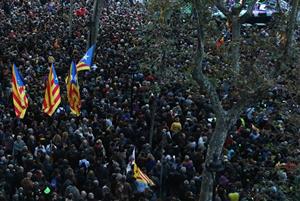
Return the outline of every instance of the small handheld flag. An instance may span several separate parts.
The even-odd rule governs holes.
[[[66,80],[67,88],[67,96],[70,106],[71,112],[76,115],[79,116],[80,114],[81,103],[79,86],[78,81],[77,71],[76,66],[74,62],[73,61],[70,67],[70,71],[68,76]]]
[[[135,162],[134,163],[134,173],[133,177],[138,181],[144,183],[148,185],[153,186],[155,185],[153,181],[145,174],[142,172]]]
[[[92,66],[92,61],[95,48],[95,45],[92,45],[85,54],[76,66],[78,72],[84,70],[90,70],[91,64]]]
[[[13,101],[16,117],[21,118],[21,119],[24,118],[26,111],[28,107],[28,98],[26,92],[25,85],[23,81],[23,79],[19,73],[19,72],[15,64],[13,64],[12,69],[12,82],[11,80],[12,86],[12,91]]]
[[[43,104],[43,111],[50,116],[53,114],[61,102],[60,89],[58,79],[54,68],[54,64],[52,64],[48,77],[46,85],[45,94]]]

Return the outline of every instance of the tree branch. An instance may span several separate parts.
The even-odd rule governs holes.
[[[288,25],[286,30],[287,40],[286,44],[285,51],[284,55],[286,59],[289,59],[291,55],[292,51],[293,40],[294,30],[295,32],[295,27],[297,19],[299,4],[299,0],[292,0],[292,7],[289,13],[288,20]]]
[[[253,15],[253,10],[255,6],[255,5],[258,0],[252,0],[248,6],[247,9],[246,13],[242,16],[240,17],[240,21],[243,22],[247,20],[247,19]]]
[[[278,9],[281,14],[283,12],[281,7],[280,0],[276,0],[276,6]]]
[[[224,112],[224,110],[219,99],[219,97],[215,87],[210,81],[207,76],[203,73],[202,67],[202,63],[204,56],[204,33],[202,27],[203,17],[201,17],[202,11],[200,15],[200,9],[199,3],[198,5],[196,1],[196,5],[197,25],[197,43],[198,43],[197,47],[197,51],[195,57],[195,66],[192,73],[193,78],[199,85],[204,87],[205,88],[207,92],[213,108],[212,108],[214,112],[217,116],[223,116]]]
[[[194,69],[192,75],[194,79],[200,86],[204,86],[207,92],[212,105],[212,108],[214,112],[217,116],[220,116],[224,111],[220,101],[215,87],[209,80],[207,76],[203,74],[202,69],[202,65],[198,63]],[[197,58],[196,61],[198,60]],[[198,57],[197,55],[196,57]]]
[[[228,17],[230,13],[230,12],[226,7],[224,4],[225,3],[221,0],[215,0],[215,5],[228,19]]]
[[[244,108],[253,104],[257,103],[257,102],[262,100],[266,97],[263,95],[267,93],[266,92],[271,86],[266,83],[262,83],[261,85],[251,92],[245,93],[242,94],[242,98],[239,100],[237,104],[236,104],[228,111],[229,119],[237,119],[238,115],[242,112]],[[257,94],[257,96],[254,95]]]
[[[246,4],[246,0],[242,0],[241,4],[241,8],[243,8]]]

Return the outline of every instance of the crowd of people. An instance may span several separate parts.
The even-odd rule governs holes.
[[[148,200],[188,201],[197,200],[200,192],[201,178],[208,142],[215,126],[215,117],[209,106],[208,98],[192,86],[184,83],[183,76],[165,82],[152,71],[139,69],[139,62],[146,56],[145,60],[155,59],[138,31],[142,25],[147,24],[145,7],[141,4],[130,1],[106,1],[101,16],[99,38],[91,71],[79,72],[82,103],[81,114],[78,118],[70,114],[64,81],[72,60],[78,61],[86,50],[89,24],[93,1],[89,0],[75,0],[72,32],[69,34],[69,0],[5,0],[0,2],[0,37],[1,41],[0,60],[0,191],[0,200],[26,201],[37,200],[111,201]],[[288,200],[287,195],[297,192],[296,181],[300,182],[300,177],[295,173],[299,162],[299,141],[295,140],[295,134],[300,131],[287,123],[287,114],[279,112],[275,100],[279,92],[275,90],[266,101],[257,106],[248,108],[229,134],[224,147],[223,168],[217,173],[214,193],[215,199],[224,201],[251,200],[259,201],[268,200]],[[24,79],[29,97],[29,107],[23,120],[15,118],[11,95],[10,75],[13,62],[17,65]],[[42,103],[48,71],[53,62],[60,82],[63,100],[55,114],[51,118],[42,112]],[[131,172],[126,171],[129,159],[134,149],[136,153],[136,163],[148,177],[152,179],[155,185],[143,185],[135,180]],[[190,62],[184,57],[173,60],[168,64],[180,66]],[[179,44],[179,48],[190,50],[193,46],[184,40]],[[184,38],[184,34],[177,37]]]

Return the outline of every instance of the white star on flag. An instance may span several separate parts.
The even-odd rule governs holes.
[[[87,60],[89,56],[86,54],[85,54],[83,58],[83,60]]]
[[[71,81],[76,82],[76,76],[71,75]]]

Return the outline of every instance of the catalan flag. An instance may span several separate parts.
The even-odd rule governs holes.
[[[133,170],[134,174],[133,177],[139,182],[141,182],[151,186],[154,186],[155,185],[153,181],[145,174],[142,172],[135,162],[134,161],[133,167],[134,165],[134,172]]]
[[[71,112],[76,115],[79,116],[80,114],[81,102],[80,98],[80,94],[78,80],[76,65],[73,61],[70,67],[70,71],[68,76],[66,80],[67,86],[67,96],[70,106]]]
[[[12,86],[12,91],[13,101],[16,117],[21,118],[21,119],[24,118],[26,111],[28,107],[28,99],[25,88],[25,85],[21,76],[15,64],[13,64],[12,69],[12,82],[11,80]]]
[[[53,114],[61,102],[60,89],[58,79],[54,68],[54,64],[52,64],[48,77],[46,85],[45,94],[43,104],[43,111],[49,115],[50,117]]]
[[[90,68],[92,64],[92,60],[95,48],[95,45],[91,46],[82,58],[77,65],[76,64],[77,70],[78,72],[84,70],[90,70]]]

